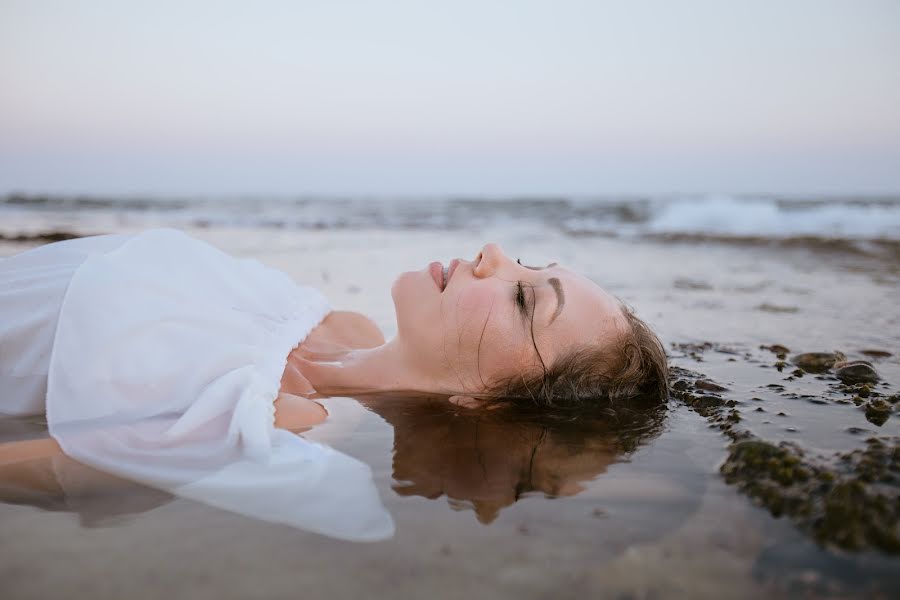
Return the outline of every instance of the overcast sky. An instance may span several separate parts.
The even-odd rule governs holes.
[[[0,0],[0,191],[154,194],[594,194],[695,192],[900,193],[900,1],[722,1],[416,1],[168,2]]]

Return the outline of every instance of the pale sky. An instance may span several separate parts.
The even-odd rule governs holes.
[[[429,194],[596,194],[705,192],[780,193],[900,193],[900,0],[640,1],[511,0],[225,2],[0,0],[0,191],[183,195],[188,194]]]

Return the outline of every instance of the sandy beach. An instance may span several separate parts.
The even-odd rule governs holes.
[[[588,276],[629,304],[660,333],[682,382],[658,424],[639,433],[557,432],[542,475],[523,485],[517,473],[534,425],[497,425],[495,433],[477,443],[465,421],[448,428],[440,409],[366,407],[351,428],[328,438],[328,444],[371,465],[382,500],[396,522],[396,535],[386,542],[355,544],[261,522],[126,484],[110,496],[58,486],[44,498],[25,498],[6,488],[0,510],[0,579],[9,598],[52,598],[64,592],[93,598],[183,596],[199,598],[316,597],[472,598],[523,598],[644,597],[689,598],[890,597],[900,589],[898,562],[898,468],[900,357],[900,276],[895,225],[900,201],[878,200],[867,211],[889,215],[865,230],[853,204],[842,205],[844,229],[831,236],[808,237],[801,218],[791,215],[784,230],[749,233],[695,222],[694,229],[641,216],[642,204],[633,204],[634,214],[536,203],[494,209],[501,217],[464,205],[436,210],[370,206],[367,213],[346,209],[340,223],[310,207],[248,217],[222,211],[80,209],[12,204],[0,216],[0,257],[40,244],[42,240],[10,241],[17,235],[64,231],[74,234],[127,232],[158,225],[175,226],[236,256],[256,259],[326,293],[334,307],[368,313],[389,337],[395,331],[389,288],[396,273],[423,268],[429,261],[474,256],[485,241],[495,241],[528,265],[557,261]],[[894,504],[864,527],[832,534],[790,507],[790,497],[818,495],[791,477],[776,500],[751,485],[732,444],[749,440],[770,445],[788,442],[795,471],[864,482],[866,493]],[[798,372],[792,358],[805,352],[835,353],[870,362],[879,379],[870,383],[839,381],[834,370]],[[0,422],[1,441],[41,435],[40,419]],[[878,479],[867,481],[857,463],[884,459]],[[836,207],[829,205],[806,216],[820,220]],[[884,451],[860,458],[876,442]],[[76,467],[57,466],[58,475]]]

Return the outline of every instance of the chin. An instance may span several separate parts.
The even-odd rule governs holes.
[[[398,327],[402,327],[403,324],[418,320],[416,317],[422,314],[424,309],[431,303],[422,301],[437,289],[430,274],[424,271],[410,271],[400,274],[394,281],[391,288],[391,294],[394,304]],[[432,289],[428,288],[429,284]]]
[[[391,287],[391,294],[395,304],[396,305],[400,299],[414,292],[415,288],[415,282],[414,280],[417,272],[413,271],[408,271],[400,274],[394,281]]]
[[[409,271],[400,274],[394,281],[391,288],[391,294],[396,308],[409,302],[414,302],[427,292],[423,289],[422,282],[422,272],[416,271]]]

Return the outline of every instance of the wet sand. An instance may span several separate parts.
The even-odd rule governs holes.
[[[778,356],[759,346],[784,345],[794,353],[841,350],[849,358],[871,360],[881,377],[875,392],[889,398],[900,383],[900,270],[880,258],[817,248],[577,237],[525,223],[450,231],[302,231],[216,227],[188,229],[192,234],[236,255],[256,258],[324,291],[335,307],[366,312],[391,336],[394,326],[389,290],[394,274],[456,256],[473,257],[483,241],[499,241],[509,254],[533,265],[554,260],[581,271],[629,303],[658,330],[673,356],[671,362],[727,389],[710,393],[734,405],[715,415],[683,398],[673,398],[659,430],[640,438],[603,437],[591,448],[560,438],[558,451],[547,455],[546,479],[522,485],[515,457],[528,450],[529,435],[521,434],[521,445],[476,443],[473,460],[470,430],[438,428],[439,414],[381,414],[371,406],[353,432],[330,440],[335,447],[370,464],[383,500],[398,526],[394,539],[372,544],[352,544],[256,521],[172,497],[156,507],[86,524],[77,511],[48,511],[29,504],[0,503],[0,573],[6,598],[45,598],[70,596],[151,598],[167,594],[203,598],[290,597],[533,598],[552,597],[888,597],[900,590],[899,557],[870,546],[851,551],[817,541],[797,521],[775,515],[755,497],[719,473],[735,437],[721,425],[734,410],[740,419],[732,430],[773,443],[790,442],[826,465],[834,453],[861,450],[873,436],[894,444],[900,435],[900,417],[894,404],[879,425],[829,373],[823,381],[809,375],[786,381],[795,367],[778,369]],[[1,242],[0,256],[23,249],[28,243]],[[896,503],[898,474],[882,489]],[[442,445],[458,449],[445,454],[413,451]],[[890,356],[873,357],[862,350],[889,351]],[[487,464],[496,470],[489,478],[478,472]]]

